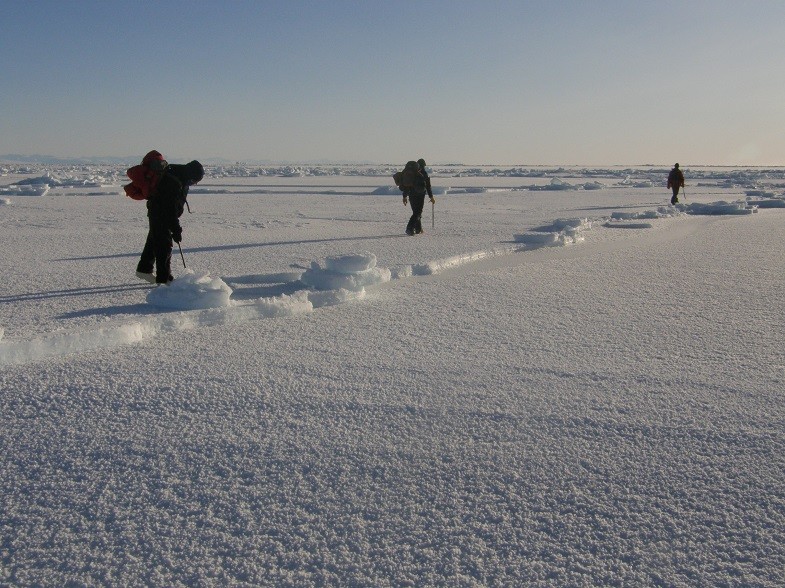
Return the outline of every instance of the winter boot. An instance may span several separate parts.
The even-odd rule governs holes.
[[[148,273],[139,271],[136,271],[136,275],[137,277],[150,283],[155,283],[156,281],[155,277],[152,273]]]

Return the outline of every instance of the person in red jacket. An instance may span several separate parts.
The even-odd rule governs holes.
[[[131,179],[131,183],[124,186],[125,194],[135,200],[147,200],[153,192],[165,169],[168,164],[161,153],[156,150],[152,150],[145,155],[140,165],[133,166],[127,170],[127,176]]]
[[[174,279],[171,273],[171,255],[174,242],[180,243],[182,239],[182,228],[179,219],[185,208],[189,187],[202,180],[204,173],[203,165],[195,160],[185,165],[173,164],[167,165],[147,201],[149,229],[146,241],[137,268],[136,275],[150,283],[167,284]]]
[[[679,202],[678,195],[679,189],[685,185],[685,181],[683,173],[679,168],[679,163],[676,163],[668,175],[667,187],[672,189],[673,193],[671,200],[671,204],[674,205]]]

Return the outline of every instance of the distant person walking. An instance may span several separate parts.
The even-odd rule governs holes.
[[[412,214],[409,220],[405,231],[407,235],[423,234],[421,218],[426,194],[429,196],[431,203],[436,203],[432,191],[430,179],[425,169],[426,163],[422,158],[417,161],[409,161],[402,172],[398,172],[394,176],[396,183],[403,193],[403,204],[407,205],[407,199],[412,209]]]
[[[174,242],[180,243],[182,239],[182,228],[179,219],[185,208],[189,187],[201,181],[204,175],[204,170],[201,163],[195,160],[185,165],[173,164],[165,165],[152,193],[147,200],[149,231],[137,268],[137,276],[152,283],[167,284],[174,279],[171,273],[171,255]],[[155,267],[155,276],[152,274]]]
[[[672,189],[673,193],[671,200],[671,204],[674,205],[679,202],[678,195],[680,188],[685,187],[685,179],[683,174],[679,167],[679,163],[676,163],[668,175],[667,187]]]

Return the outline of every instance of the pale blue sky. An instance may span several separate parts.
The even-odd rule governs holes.
[[[171,158],[203,158],[398,162],[422,156],[431,162],[606,165],[655,163],[785,165],[785,2],[778,0],[663,2],[602,1],[314,1],[61,1],[9,0],[3,3],[0,29],[0,153],[45,154],[67,157],[142,154],[155,147]]]

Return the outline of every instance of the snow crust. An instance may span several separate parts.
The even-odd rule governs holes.
[[[196,273],[191,270],[187,270],[185,275],[168,284],[158,286],[147,295],[147,302],[152,305],[163,308],[186,310],[195,310],[229,306],[232,289],[219,278],[211,278],[207,272]]]
[[[55,167],[2,165],[0,220],[4,252],[0,259],[0,486],[2,490],[0,576],[2,585],[475,586],[780,586],[785,565],[785,403],[783,249],[785,169],[686,168],[687,197],[670,207],[666,167],[573,168],[433,166],[432,181],[441,190],[432,220],[426,208],[423,235],[402,234],[411,210],[373,187],[387,185],[396,166],[210,166],[183,219],[186,271],[174,254],[174,283],[156,287],[135,279],[134,270],[147,230],[144,205],[122,196],[123,168],[108,166]],[[47,188],[32,197],[14,191],[18,186]]]
[[[313,262],[310,268],[301,275],[300,281],[307,286],[315,290],[344,290],[360,292],[367,286],[371,286],[391,280],[391,273],[389,269],[376,267],[377,260],[375,255],[371,253],[358,253],[339,256],[332,256],[327,258],[323,265],[317,262]]]

